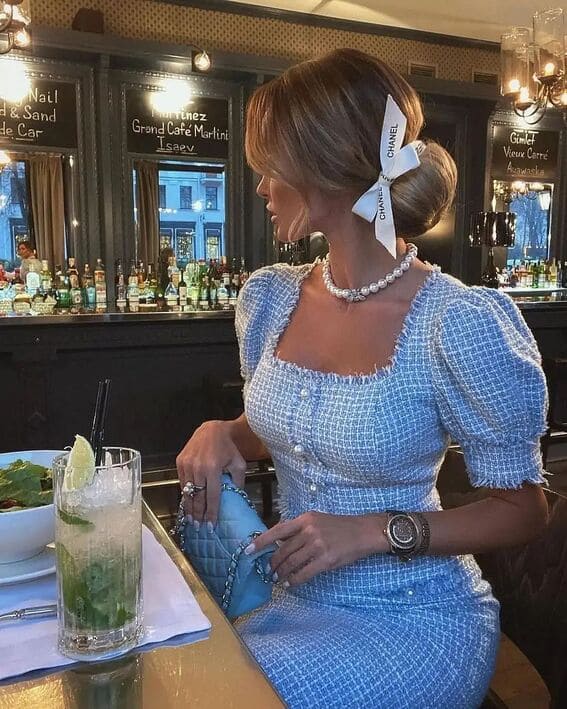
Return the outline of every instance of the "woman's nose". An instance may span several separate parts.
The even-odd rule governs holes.
[[[268,184],[266,176],[262,176],[260,180],[256,189],[257,194],[261,197],[266,198],[268,197],[268,189],[267,191]]]

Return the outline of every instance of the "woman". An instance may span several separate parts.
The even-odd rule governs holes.
[[[266,201],[279,241],[293,241],[314,230],[324,232],[329,244],[329,260],[304,267],[272,266],[255,272],[240,295],[236,319],[245,389],[245,414],[233,421],[209,421],[198,428],[176,460],[181,481],[207,486],[190,500],[193,523],[213,525],[217,517],[220,473],[226,468],[242,484],[246,460],[273,457],[278,477],[282,521],[256,540],[255,548],[279,542],[271,563],[278,582],[271,603],[237,622],[239,633],[290,707],[361,707],[462,708],[479,706],[488,688],[499,640],[498,607],[471,554],[525,542],[541,531],[547,514],[538,439],[545,429],[546,390],[536,343],[511,299],[496,291],[468,286],[421,263],[405,240],[433,228],[454,199],[456,177],[454,162],[442,146],[417,140],[424,121],[418,96],[402,77],[378,60],[355,50],[341,50],[295,67],[257,90],[248,107],[246,149],[249,164],[262,176],[257,191]],[[434,483],[451,438],[461,444],[472,484],[492,488],[488,499],[443,512]]]

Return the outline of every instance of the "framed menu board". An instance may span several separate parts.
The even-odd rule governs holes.
[[[493,146],[491,172],[492,178],[503,179],[521,179],[531,181],[553,180],[557,177],[559,152],[559,133],[554,131],[535,130],[530,128],[521,128],[505,125],[493,125]]]
[[[229,146],[229,117],[228,100],[196,96],[181,110],[169,112],[160,112],[153,107],[151,101],[153,91],[139,88],[126,88],[127,143],[128,151],[134,153],[227,159]]]
[[[47,147],[77,148],[77,103],[75,83],[35,77],[31,77],[32,86],[25,98],[17,104],[0,99],[0,146],[11,146],[19,144]]]

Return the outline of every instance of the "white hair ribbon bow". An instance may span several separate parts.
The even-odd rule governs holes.
[[[391,200],[390,185],[397,178],[420,165],[419,155],[425,147],[424,143],[418,139],[402,147],[406,129],[407,119],[392,97],[388,94],[381,136],[380,155],[382,170],[377,181],[357,200],[352,209],[354,213],[369,222],[375,221],[375,235],[377,240],[382,243],[392,256],[396,259],[396,237]]]

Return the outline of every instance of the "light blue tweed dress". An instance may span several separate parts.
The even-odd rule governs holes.
[[[309,510],[352,515],[386,510],[431,511],[442,507],[434,483],[451,438],[462,445],[472,485],[515,489],[523,482],[544,483],[538,442],[545,428],[546,389],[537,346],[518,309],[508,296],[493,290],[467,286],[450,276],[432,271],[414,299],[388,366],[370,375],[348,376],[317,372],[276,358],[276,345],[298,302],[301,283],[312,267],[278,265],[259,270],[249,279],[239,299],[236,322],[245,387],[245,408],[249,424],[271,452],[277,473],[282,518],[293,518]],[[487,691],[499,641],[498,607],[472,556],[425,556],[404,564],[390,555],[373,555],[285,591],[277,587],[271,603],[237,621],[237,630],[287,704],[294,709],[324,707],[442,709],[478,707]]]

